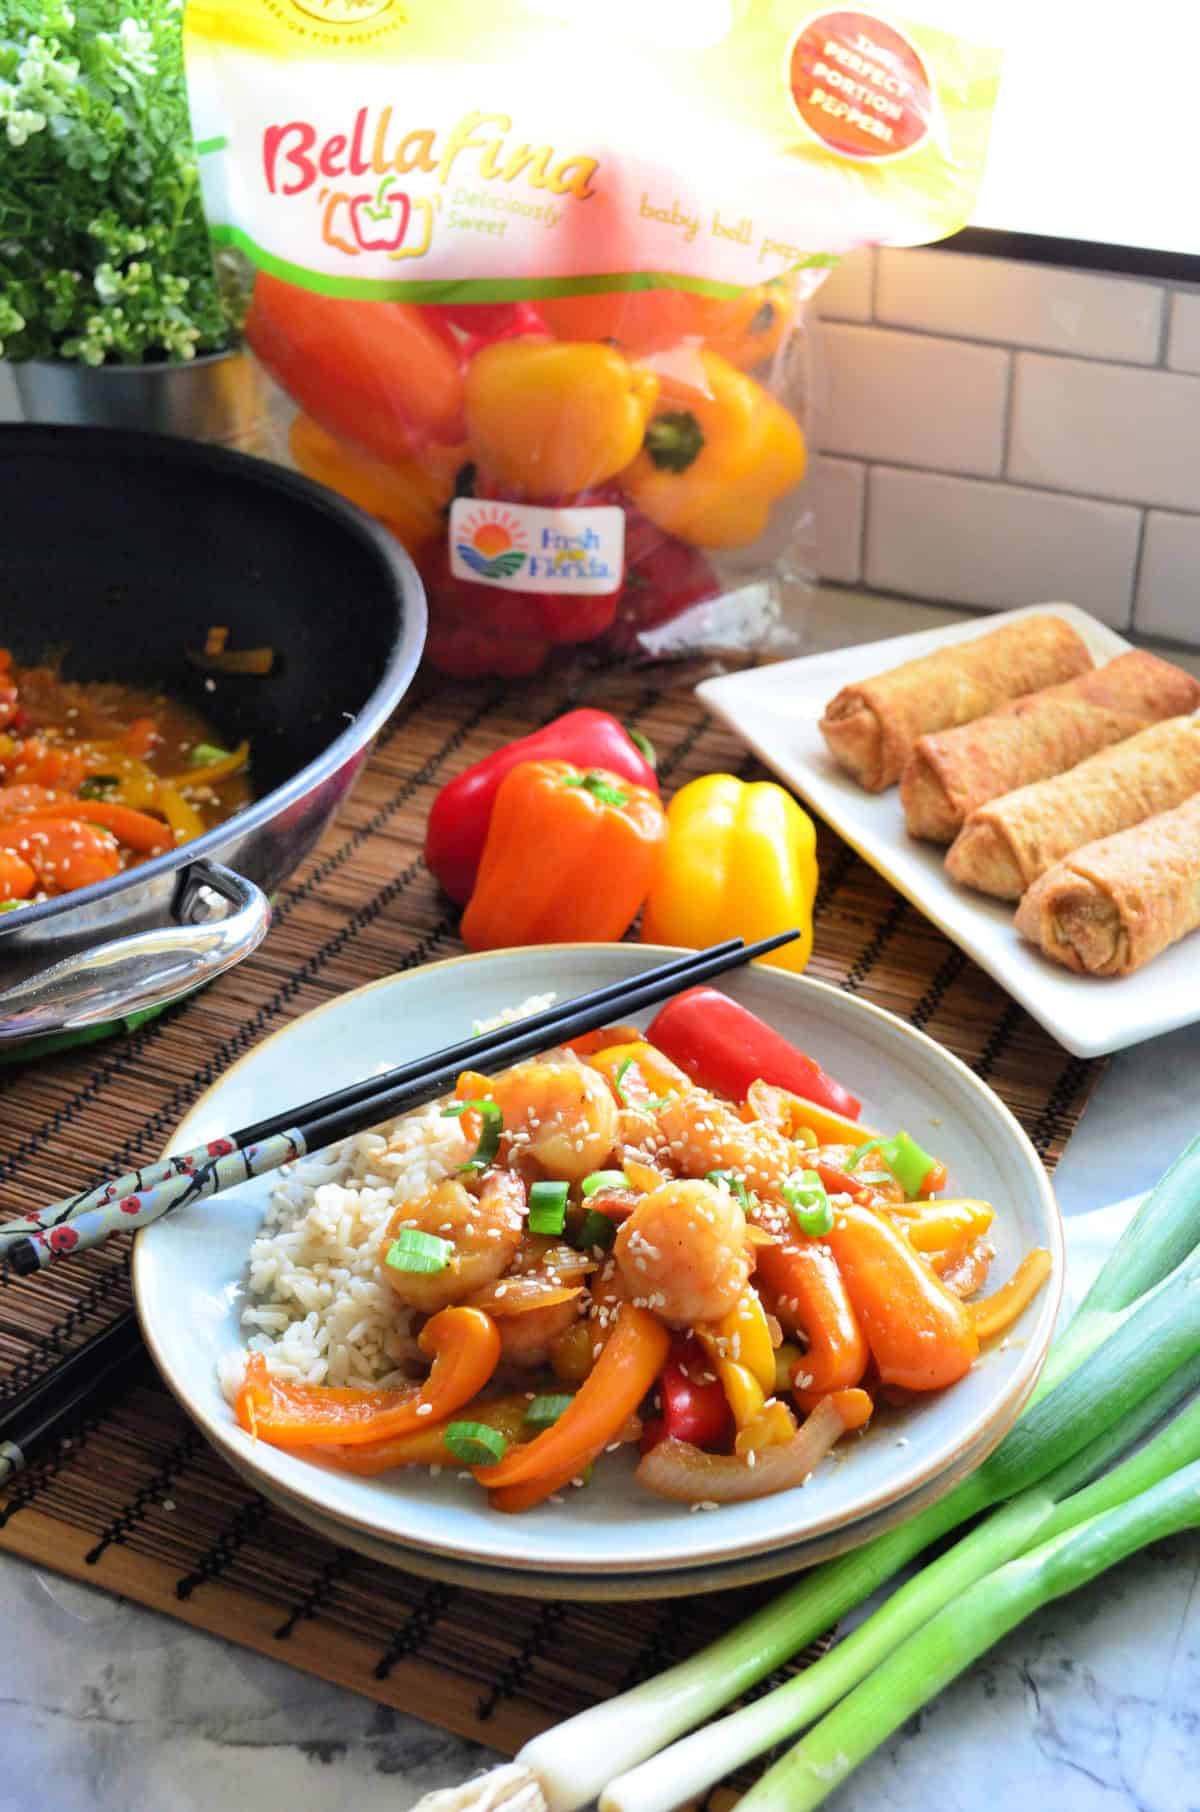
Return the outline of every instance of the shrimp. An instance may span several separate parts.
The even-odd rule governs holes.
[[[446,1269],[431,1273],[405,1272],[385,1264],[382,1274],[399,1299],[409,1307],[428,1314],[465,1298],[501,1277],[520,1246],[525,1224],[525,1188],[520,1178],[508,1171],[494,1168],[485,1173],[475,1192],[458,1180],[446,1179],[398,1206],[385,1227],[383,1251],[408,1227],[449,1241],[453,1251]]]
[[[494,1080],[489,1093],[500,1108],[513,1156],[525,1153],[557,1180],[577,1181],[603,1166],[612,1153],[618,1137],[618,1111],[605,1080],[599,1074],[575,1063],[534,1061],[518,1065]]]
[[[784,1190],[791,1175],[803,1165],[803,1154],[790,1141],[762,1122],[744,1122],[729,1108],[713,1097],[695,1093],[667,1101],[658,1114],[658,1123],[667,1140],[666,1155],[673,1169],[685,1176],[705,1176],[715,1169],[734,1172],[757,1199],[752,1218],[768,1232],[785,1232],[792,1226]]]
[[[500,1332],[502,1359],[512,1365],[526,1369],[534,1369],[549,1363],[551,1345],[572,1326],[581,1314],[582,1292],[571,1300],[529,1310],[519,1315],[498,1319],[497,1324]]]
[[[709,1183],[691,1180],[666,1183],[645,1196],[618,1233],[614,1249],[621,1275],[632,1299],[652,1308],[667,1324],[680,1328],[717,1321],[736,1305],[753,1267],[754,1252],[747,1239],[745,1219],[733,1195]]]

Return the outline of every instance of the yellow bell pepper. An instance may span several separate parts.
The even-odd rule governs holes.
[[[468,439],[473,453],[489,478],[535,497],[572,496],[614,475],[636,458],[658,390],[658,379],[650,371],[631,365],[616,348],[596,342],[558,342],[516,337],[484,347],[471,361],[466,378],[466,415]]]
[[[734,935],[753,940],[796,925],[802,936],[762,960],[796,973],[806,968],[812,948],[812,910],[818,879],[815,826],[791,796],[771,782],[745,783],[730,775],[714,774],[692,781],[673,797],[667,812],[668,838],[643,914],[641,940],[700,948]]]
[[[784,1402],[776,1399],[764,1405],[757,1416],[738,1429],[733,1450],[740,1458],[751,1452],[759,1453],[770,1447],[786,1445],[793,1439],[797,1431],[796,1417]]]
[[[470,457],[467,446],[426,446],[418,458],[385,462],[338,439],[310,417],[301,413],[294,419],[289,434],[289,450],[300,472],[349,498],[371,514],[384,521],[409,553],[424,547],[445,532],[445,509],[453,494],[457,473]]]
[[[796,420],[761,385],[718,354],[706,348],[699,353],[704,388],[664,378],[641,452],[620,480],[634,507],[666,532],[695,545],[719,548],[744,546],[765,530],[771,504],[801,481],[806,467],[806,444]]]
[[[711,1358],[719,1362],[723,1357],[735,1360],[758,1381],[764,1396],[774,1393],[776,1383],[775,1353],[764,1309],[756,1290],[748,1284],[733,1308],[719,1320],[707,1326],[696,1328],[697,1337]]]

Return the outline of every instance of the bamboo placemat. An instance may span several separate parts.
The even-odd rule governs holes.
[[[690,1653],[772,1588],[618,1607],[500,1599],[381,1568],[308,1532],[240,1480],[211,1452],[149,1369],[130,1389],[31,1466],[0,1504],[0,1547],[94,1583],[510,1753],[539,1727]],[[399,708],[347,809],[279,902],[268,941],[235,973],[126,1037],[0,1073],[0,1184],[5,1212],[22,1213],[157,1151],[186,1108],[237,1056],[278,1027],[352,986],[458,951],[457,920],[420,860],[425,817],[439,786],[484,754],[580,702],[601,703],[653,738],[669,790],[706,771],[758,772],[732,736],[704,713],[689,692],[597,678],[520,690],[424,684]],[[890,1009],[935,1037],[984,1076],[1012,1108],[1051,1168],[1078,1120],[1101,1067],[1069,1056],[991,981],[823,826],[815,951],[810,973]],[[0,1400],[10,1397],[131,1304],[127,1240],[118,1240],[30,1281],[0,1279]]]

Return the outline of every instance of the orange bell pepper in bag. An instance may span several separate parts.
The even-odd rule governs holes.
[[[289,450],[298,469],[307,476],[335,490],[386,523],[409,553],[417,551],[445,532],[445,510],[452,497],[457,474],[470,457],[466,445],[445,447],[431,443],[415,458],[382,462],[339,439],[309,416],[300,413],[289,430]]]
[[[381,301],[363,301],[327,296],[258,272],[244,330],[254,354],[308,415],[329,431],[384,461],[408,459],[429,440],[448,445],[463,440],[463,386],[460,355],[452,334],[435,316],[411,305]]]
[[[940,1390],[962,1378],[978,1356],[979,1343],[970,1309],[948,1290],[891,1220],[859,1202],[837,1205],[832,1228],[824,1240],[832,1252],[883,1382],[916,1391]]]
[[[616,941],[627,930],[648,893],[667,828],[659,797],[602,769],[582,771],[561,760],[522,762],[507,775],[497,795],[474,890],[462,922],[462,938],[471,951],[559,941]]]

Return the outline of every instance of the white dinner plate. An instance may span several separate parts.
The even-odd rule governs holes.
[[[758,965],[725,978],[722,985],[862,1095],[864,1123],[906,1129],[929,1142],[948,1166],[951,1191],[995,1201],[996,1284],[1008,1276],[1031,1245],[1049,1247],[1054,1276],[1013,1329],[959,1384],[897,1417],[894,1412],[820,1468],[805,1488],[699,1515],[653,1496],[635,1483],[631,1454],[606,1455],[589,1487],[519,1517],[494,1513],[471,1481],[415,1470],[375,1479],[358,1479],[252,1440],[236,1423],[217,1385],[220,1355],[239,1346],[244,1266],[271,1188],[270,1177],[185,1209],[144,1229],[135,1245],[134,1281],[145,1337],[164,1378],[212,1442],[242,1469],[330,1520],[382,1540],[487,1566],[549,1574],[636,1573],[710,1566],[821,1537],[893,1505],[943,1474],[961,1457],[1008,1428],[1031,1389],[1048,1345],[1062,1278],[1062,1232],[1048,1177],[1022,1130],[990,1089],[936,1043],[883,1011],[812,980]],[[667,955],[661,948],[626,945],[570,945],[496,952],[411,970],[347,994],[285,1027],[231,1067],[189,1114],[171,1144],[182,1149],[470,1034],[472,1022],[550,989],[562,999],[643,971]]]
[[[842,687],[948,645],[977,637],[1029,614],[1053,614],[1077,628],[1099,664],[1127,651],[1132,646],[1114,631],[1071,604],[1051,603],[978,618],[964,623],[750,670],[701,683],[699,698],[903,895],[1002,985],[1069,1051],[1084,1058],[1107,1054],[1200,1019],[1200,934],[1184,940],[1129,977],[1111,979],[1077,975],[1047,958],[1017,934],[1013,906],[956,884],[945,872],[942,849],[907,835],[898,787],[876,795],[863,790],[831,760],[817,725],[825,706]]]

